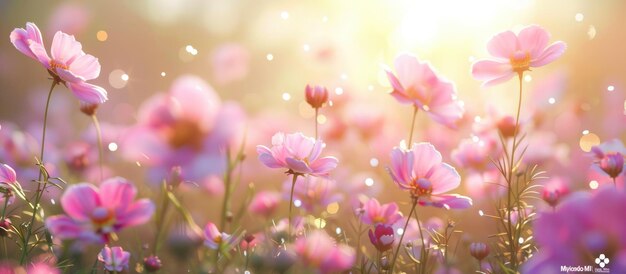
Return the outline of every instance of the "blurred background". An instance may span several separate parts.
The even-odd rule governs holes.
[[[257,162],[254,145],[270,145],[271,137],[276,131],[313,133],[314,112],[304,101],[305,84],[325,85],[331,92],[331,104],[321,110],[318,122],[327,147],[324,154],[338,157],[341,165],[333,175],[343,202],[351,201],[355,189],[369,189],[363,192],[384,202],[397,201],[403,210],[408,210],[408,195],[399,191],[385,172],[390,150],[407,137],[412,113],[411,107],[400,105],[388,94],[391,90],[383,70],[399,53],[408,52],[430,62],[442,76],[454,82],[467,113],[458,129],[452,130],[436,124],[424,115],[418,117],[414,140],[433,142],[444,156],[444,161],[456,165],[450,154],[463,139],[472,139],[474,124],[496,113],[513,115],[517,100],[517,80],[486,89],[469,74],[472,61],[489,57],[485,45],[492,35],[510,29],[516,31],[529,24],[539,24],[552,34],[551,41],[563,40],[569,46],[563,57],[551,64],[525,74],[522,119],[532,125],[527,132],[537,137],[529,151],[550,177],[565,177],[570,189],[596,189],[602,182],[588,170],[592,160],[584,154],[593,146],[609,140],[626,138],[626,62],[622,43],[626,42],[626,2],[617,0],[590,1],[578,0],[539,1],[527,0],[356,1],[289,1],[203,0],[101,1],[0,1],[0,33],[6,38],[0,45],[0,123],[4,132],[12,128],[24,132],[25,139],[39,140],[44,101],[50,82],[41,66],[18,52],[9,41],[9,32],[32,21],[38,25],[48,47],[57,29],[75,35],[86,53],[98,57],[102,66],[100,77],[92,82],[107,89],[110,100],[99,108],[98,115],[103,127],[107,156],[115,174],[131,178],[136,182],[148,182],[143,165],[121,157],[119,147],[125,128],[136,124],[138,107],[150,96],[168,90],[178,76],[195,74],[210,84],[222,100],[236,102],[246,112],[246,158],[235,197],[244,197],[249,187],[279,191],[285,177],[281,172],[264,168]],[[59,132],[52,133],[51,144],[61,151],[73,138],[80,139],[91,127],[91,120],[79,111],[79,105],[65,87],[55,90],[53,102],[53,124]],[[484,211],[493,210],[493,205],[464,181],[458,192],[475,198],[474,208],[457,212],[434,209],[419,210],[425,215],[453,219],[475,239],[485,239],[492,230],[470,223]],[[186,202],[215,194],[216,200],[203,200],[193,208],[199,223],[218,218],[221,204],[220,191],[207,186],[207,193],[186,193]],[[348,205],[334,201],[311,216],[333,220],[333,216],[350,211]],[[254,217],[243,219],[254,230]],[[343,225],[335,219],[331,229]]]

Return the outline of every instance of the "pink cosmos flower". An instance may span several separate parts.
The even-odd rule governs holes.
[[[294,195],[293,199],[300,201],[300,207],[310,213],[315,213],[320,210],[324,211],[329,204],[341,201],[343,198],[342,194],[336,191],[337,185],[335,180],[323,177],[314,177],[310,176],[306,177],[300,176],[296,179],[296,183],[294,187]],[[292,185],[292,179],[290,176],[284,181],[282,189],[283,197],[287,200],[289,199]]]
[[[496,159],[500,151],[500,148],[497,141],[493,138],[492,138],[486,136],[482,138],[466,139],[462,140],[457,148],[452,151],[451,155],[456,164],[464,168],[470,168],[479,171],[484,171],[492,166],[491,159]]]
[[[106,180],[100,184],[99,188],[89,183],[82,183],[69,186],[64,193],[61,199],[61,204],[66,214],[48,217],[45,222],[47,227],[53,235],[61,239],[78,239],[86,242],[107,243],[111,235],[125,228],[140,225],[149,221],[155,209],[154,203],[147,199],[134,200],[138,191],[132,183],[121,177],[114,177]]]
[[[383,252],[387,251],[393,247],[394,239],[394,231],[393,227],[382,224],[376,224],[374,232],[371,228],[368,232],[368,234],[370,241],[378,251]]]
[[[395,66],[396,72],[395,76],[389,69],[386,70],[387,76],[393,88],[392,96],[398,101],[403,104],[411,104],[427,113],[431,118],[437,122],[452,128],[456,128],[456,122],[462,118],[464,110],[461,104],[457,99],[456,90],[452,83],[439,77],[428,62],[421,62],[416,57],[409,54],[402,54],[395,59]]]
[[[38,262],[34,263],[31,263],[28,267],[26,273],[31,274],[58,274],[62,273],[61,270],[50,264],[45,262]],[[0,273],[4,273],[1,271],[0,269]]]
[[[542,199],[552,207],[554,208],[559,202],[569,194],[568,184],[564,178],[559,177],[555,177],[546,182],[541,193]]]
[[[383,224],[387,225],[391,225],[402,219],[402,215],[399,211],[398,205],[394,202],[381,205],[377,199],[373,198],[367,201],[363,207],[363,213],[360,218],[361,222],[365,224],[372,225]]]
[[[210,222],[205,226],[204,233],[205,239],[204,244],[211,249],[215,250],[223,248],[227,248],[227,249],[231,246],[236,242],[236,238],[231,235],[224,232],[220,232],[215,224]]]
[[[484,81],[483,86],[490,86],[507,81],[517,74],[521,75],[524,72],[530,70],[531,67],[540,67],[552,62],[562,55],[566,48],[566,44],[560,41],[558,41],[548,46],[550,35],[547,31],[537,25],[533,25],[523,28],[517,35],[511,31],[502,32],[494,36],[487,44],[487,50],[496,60],[482,60],[475,62],[472,66],[472,74],[477,80]]]
[[[325,87],[316,85],[312,88],[308,83],[305,89],[305,97],[308,104],[313,108],[317,109],[321,107],[322,107],[322,105],[328,101],[329,94],[327,88]]]
[[[233,154],[240,146],[236,143],[241,140],[244,126],[245,114],[239,105],[235,103],[223,103],[212,87],[199,77],[188,75],[176,78],[168,93],[156,94],[143,103],[138,112],[138,123],[127,132],[122,141],[121,150],[128,159],[139,162],[143,165],[150,167],[149,173],[151,181],[160,182],[174,166],[180,166],[183,180],[201,183],[209,177],[214,175],[221,176],[226,168],[226,160],[225,151],[230,148]]]
[[[458,187],[460,183],[461,177],[453,167],[447,164],[442,162],[442,155],[429,143],[417,143],[413,145],[411,150],[395,147],[391,152],[392,163],[388,170],[393,180],[401,189],[410,191],[412,196],[420,205],[427,206],[442,207],[448,209],[461,209],[466,208],[472,205],[472,200],[467,197],[455,194],[442,194]]]
[[[104,268],[111,272],[120,272],[128,268],[129,261],[130,257],[130,253],[122,249],[122,247],[117,246],[113,247],[105,246],[98,255],[98,260],[104,264]]]
[[[584,192],[577,192],[572,194],[562,202],[555,212],[546,211],[541,213],[533,223],[534,236],[539,249],[522,268],[522,273],[549,273],[563,265],[585,265],[592,264],[593,260],[603,254],[611,259],[608,267],[612,273],[626,273],[626,218],[624,208],[626,208],[626,193],[622,191],[616,191],[614,187],[604,186],[594,193]]]
[[[256,194],[250,203],[248,209],[251,213],[261,215],[267,218],[271,216],[275,211],[278,207],[278,205],[281,199],[281,194],[277,192],[269,191],[263,191]]]
[[[315,230],[308,233],[306,237],[298,238],[293,245],[294,250],[304,265],[315,269],[319,271],[319,273],[337,273],[345,271],[351,268],[355,261],[355,253],[354,249],[347,245],[343,244],[338,244],[323,230]]]
[[[338,160],[333,157],[319,157],[325,144],[320,140],[316,140],[310,137],[307,137],[301,133],[286,134],[279,132],[272,137],[272,145],[271,149],[261,145],[257,146],[258,159],[269,168],[286,168],[287,172],[296,174],[318,176],[325,176],[338,165]]]
[[[597,146],[592,147],[591,151],[598,165],[609,177],[613,178],[617,178],[624,170],[625,163],[624,158],[626,155],[626,148],[622,142],[617,139],[613,139],[613,140],[605,142]]]
[[[93,56],[83,52],[81,43],[77,42],[73,36],[64,33],[60,31],[55,34],[51,48],[51,59],[46,50],[42,38],[41,33],[35,24],[27,22],[26,29],[21,29],[17,28],[10,34],[10,40],[17,49],[24,54],[40,62],[58,82],[64,83],[73,93],[80,100],[86,104],[91,105],[104,103],[108,99],[106,90],[101,87],[87,83],[86,81],[95,79],[99,76],[101,68],[98,59]]]

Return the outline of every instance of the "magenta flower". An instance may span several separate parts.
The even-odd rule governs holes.
[[[81,43],[77,42],[73,36],[64,33],[60,31],[55,34],[51,48],[51,58],[45,49],[41,34],[36,25],[32,23],[27,23],[26,29],[21,29],[17,28],[10,34],[10,40],[17,49],[24,54],[40,62],[58,82],[64,83],[74,94],[81,101],[86,104],[91,105],[104,103],[108,99],[106,90],[101,87],[87,83],[86,81],[95,79],[99,76],[101,67],[97,58],[83,52]]]
[[[321,176],[325,176],[338,165],[338,160],[333,157],[320,157],[322,150],[325,145],[321,140],[316,140],[310,137],[307,137],[301,133],[286,134],[279,132],[272,137],[272,148],[260,145],[257,148],[258,157],[261,162],[268,167],[273,168],[286,168],[288,173],[303,175]]]
[[[622,142],[617,139],[605,142],[597,146],[592,147],[591,151],[599,167],[608,175],[612,178],[616,178],[623,172],[625,163],[624,162],[624,158],[626,154],[626,148]]]
[[[377,224],[375,227],[374,232],[371,228],[368,232],[368,234],[370,241],[378,251],[383,252],[387,251],[393,247],[394,239],[394,231],[393,227],[383,224]]]
[[[594,193],[582,192],[573,193],[567,198],[563,200],[555,212],[543,211],[533,223],[534,237],[539,249],[522,268],[522,273],[549,273],[563,265],[568,265],[572,266],[593,264],[594,259],[603,254],[610,258],[609,268],[611,273],[626,273],[626,220],[626,212],[622,209],[626,208],[626,193],[622,191],[616,191],[614,187],[604,186]]]
[[[263,191],[256,194],[249,204],[248,209],[251,213],[257,214],[267,218],[271,216],[275,211],[278,207],[278,205],[281,199],[281,194],[277,192],[267,191]]]
[[[27,269],[26,273],[31,274],[58,274],[62,273],[60,269],[57,268],[53,265],[51,265],[51,262],[33,262],[35,263],[30,263]],[[11,273],[20,273],[18,272],[9,272],[6,274]],[[0,273],[5,273],[7,272],[2,272],[0,269]]]
[[[549,180],[545,185],[541,193],[541,198],[552,207],[554,208],[563,198],[569,194],[568,184],[565,181],[565,179],[558,177],[554,177]]]
[[[82,183],[69,186],[61,198],[61,204],[66,214],[48,217],[45,222],[47,227],[53,235],[61,239],[77,239],[88,242],[107,243],[111,235],[125,228],[140,225],[149,221],[155,209],[154,205],[149,199],[134,200],[138,191],[132,183],[121,177],[109,178],[101,183],[99,189],[90,183]]]
[[[304,265],[315,269],[322,273],[339,273],[347,270],[351,268],[355,261],[355,253],[354,249],[344,244],[336,244],[333,238],[332,238],[323,230],[315,230],[308,233],[306,237],[298,238],[293,245],[294,250]]]
[[[399,211],[398,205],[394,202],[381,205],[377,199],[372,198],[366,202],[363,207],[363,213],[360,218],[361,222],[365,224],[372,225],[382,224],[387,225],[391,225],[402,219],[402,215]]]
[[[487,50],[496,60],[482,60],[475,62],[472,66],[472,76],[478,80],[485,81],[482,86],[489,86],[505,82],[514,76],[529,70],[532,67],[540,67],[552,62],[561,56],[564,52],[566,48],[566,44],[560,41],[558,41],[548,46],[550,35],[547,31],[537,25],[534,25],[523,28],[517,35],[511,31],[502,32],[494,36],[487,44]]]
[[[326,87],[316,85],[316,86],[312,87],[308,84],[305,89],[305,95],[306,101],[311,107],[316,109],[322,107],[324,103],[326,103],[328,100],[329,95],[328,91]]]
[[[215,224],[208,222],[204,230],[204,234],[205,238],[204,244],[211,249],[215,250],[223,248],[227,248],[227,249],[231,246],[236,242],[236,238],[231,235],[224,232],[220,232]]]
[[[98,255],[98,260],[104,264],[105,269],[111,272],[120,272],[128,268],[129,261],[130,257],[130,253],[123,250],[120,246],[111,247],[105,246]]]
[[[395,59],[395,66],[396,72],[395,76],[389,69],[386,70],[387,76],[393,88],[392,96],[399,102],[403,104],[411,104],[427,113],[431,118],[437,122],[452,128],[456,128],[456,122],[462,118],[464,110],[461,104],[457,99],[456,90],[452,83],[439,77],[428,62],[421,62],[416,57],[409,54],[402,54]]]
[[[429,143],[417,143],[413,145],[411,150],[395,147],[391,152],[392,163],[388,170],[393,180],[401,189],[410,191],[412,196],[420,205],[427,206],[432,206],[449,209],[461,209],[466,208],[472,205],[472,200],[467,197],[455,194],[442,194],[458,187],[460,183],[460,176],[452,166],[442,162],[442,155]]]

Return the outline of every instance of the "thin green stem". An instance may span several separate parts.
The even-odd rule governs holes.
[[[523,81],[523,72],[518,72],[519,88],[519,96],[514,129],[512,148],[510,156],[507,182],[508,186],[507,195],[507,211],[508,215],[507,217],[509,234],[510,258],[511,268],[516,269],[517,267],[517,255],[516,240],[514,237],[512,221],[512,198],[513,176],[515,169],[515,153],[517,149],[517,136],[519,129],[519,119],[521,110]]]
[[[5,217],[6,209],[8,205],[9,197],[10,196],[6,195],[4,205],[2,211],[2,217],[0,220],[4,222],[5,221]],[[6,237],[2,237],[2,241],[4,253],[5,255],[5,259],[8,259],[9,257],[8,249],[7,248]],[[5,233],[8,233],[8,231],[5,231]],[[1,229],[6,229],[4,228],[0,228]]]
[[[407,220],[404,226],[403,231],[394,254],[392,262],[391,269],[390,273],[393,273],[394,267],[395,269],[396,262],[400,248],[402,247],[402,243],[405,233],[406,235],[406,230],[408,226],[410,220],[410,216],[412,215],[415,210],[417,203],[417,199],[415,198],[411,198],[413,199],[412,206],[410,212],[407,216]]]
[[[27,229],[22,249],[22,253],[20,259],[20,264],[24,264],[29,251],[28,245],[30,238],[32,235],[32,231],[36,218],[37,212],[42,194],[46,187],[47,181],[43,182],[43,188],[41,182],[43,174],[45,140],[46,134],[48,116],[49,108],[54,88],[59,82],[55,79],[52,83],[49,91],[45,107],[43,124],[41,146],[40,153],[40,157],[39,161],[42,166],[40,167],[39,172],[37,183],[37,190],[35,194],[35,202],[33,206],[32,217]]]
[[[101,129],[96,115],[94,114],[92,115],[91,115],[96,132],[97,136],[98,154],[99,165],[100,173],[100,181],[103,181],[104,174],[103,169],[103,146]]]
[[[225,194],[223,202],[221,215],[220,226],[220,231],[224,231],[226,227],[226,221],[229,210],[231,191],[231,179],[232,175],[231,175],[233,167],[231,160],[230,150],[227,150],[226,155],[227,159],[227,168],[224,179],[225,189]]]
[[[416,106],[414,106],[413,116],[412,118],[411,127],[409,135],[408,143],[407,145],[409,149],[411,149],[414,130],[416,118],[418,111],[418,107]]]
[[[422,230],[420,221],[416,209],[413,213],[417,223],[421,241],[422,242],[420,256],[420,273],[425,273],[428,257],[428,256],[426,248],[426,244],[424,236]]]
[[[293,176],[292,180],[292,184],[290,194],[289,210],[288,221],[288,237],[291,242],[292,234],[291,235],[292,228],[292,215],[293,201],[293,197],[296,181],[299,174],[295,173],[293,173],[292,176]]]

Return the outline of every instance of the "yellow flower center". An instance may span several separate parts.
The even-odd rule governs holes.
[[[510,58],[510,62],[512,66],[514,72],[520,73],[529,70],[530,67],[531,57],[529,52],[516,51]]]
[[[58,68],[66,70],[69,68],[67,65],[59,63],[54,60],[50,60],[50,68],[54,70]]]
[[[433,190],[432,185],[432,183],[428,180],[424,178],[419,178],[421,179],[414,180],[412,184],[411,193],[412,196],[415,197],[427,196],[431,195]]]
[[[203,141],[203,137],[204,133],[200,128],[197,123],[190,121],[183,120],[175,123],[170,129],[168,139],[168,143],[173,147],[177,149],[188,145],[196,149],[201,149]]]

